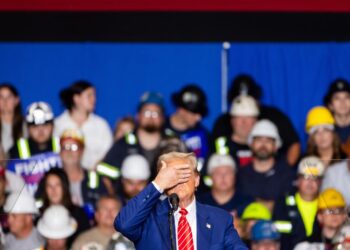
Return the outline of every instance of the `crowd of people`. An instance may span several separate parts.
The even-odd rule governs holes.
[[[56,118],[49,104],[39,100],[33,103],[22,113],[20,96],[14,85],[6,83],[0,85],[0,148],[1,163],[0,174],[1,244],[6,250],[51,249],[95,250],[104,249],[135,249],[134,244],[126,237],[114,229],[114,220],[122,207],[143,190],[157,175],[159,157],[170,152],[194,153],[198,162],[196,168],[201,178],[195,197],[200,203],[215,206],[232,214],[234,227],[248,247],[253,250],[350,249],[350,222],[348,216],[348,209],[350,205],[350,140],[350,83],[343,79],[338,79],[331,83],[325,94],[323,105],[313,107],[307,114],[305,128],[308,138],[305,153],[289,117],[277,108],[261,104],[262,89],[250,75],[239,75],[233,81],[228,93],[229,112],[218,116],[211,131],[204,127],[201,122],[208,113],[207,94],[199,85],[191,84],[185,86],[172,95],[172,101],[176,109],[172,114],[167,115],[162,94],[154,92],[145,92],[137,105],[137,113],[120,118],[113,132],[105,119],[94,113],[96,99],[94,86],[86,81],[76,81],[58,94],[66,110]]]

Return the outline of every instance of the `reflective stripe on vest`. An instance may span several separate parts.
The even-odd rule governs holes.
[[[294,196],[287,196],[285,201],[287,206],[295,206],[296,205],[296,201]]]
[[[52,140],[52,146],[53,152],[58,153],[60,152],[60,139],[57,137],[53,137]]]
[[[224,155],[229,153],[229,149],[226,145],[227,139],[224,137],[220,137],[215,140],[215,145],[216,153]]]
[[[130,133],[125,136],[127,144],[134,145],[137,143],[137,139],[135,135],[132,133]]]
[[[98,176],[96,172],[94,171],[89,171],[88,174],[88,187],[92,189],[96,189],[97,188],[99,184],[98,182],[99,180],[98,181]]]
[[[24,138],[20,138],[17,142],[17,146],[19,154],[20,159],[27,159],[31,157],[31,154],[29,146],[28,140]]]
[[[282,233],[291,233],[292,229],[292,223],[289,221],[275,221],[274,224],[279,232]]]
[[[27,159],[31,157],[30,147],[29,146],[28,139],[24,138],[20,138],[17,142],[17,146],[19,153],[20,160],[21,159]],[[58,137],[53,137],[52,140],[52,151],[56,153],[59,153],[60,151],[60,141]]]
[[[103,162],[97,165],[97,169],[96,170],[98,174],[109,177],[113,179],[118,179],[116,178],[120,177],[120,172],[118,168]]]

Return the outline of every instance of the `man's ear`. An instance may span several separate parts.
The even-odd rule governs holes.
[[[200,175],[198,174],[196,174],[195,179],[195,187],[198,187],[200,183]]]

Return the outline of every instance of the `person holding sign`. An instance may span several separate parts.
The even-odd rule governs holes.
[[[11,171],[23,177],[31,194],[35,193],[37,186],[45,172],[49,171],[52,167],[61,167],[61,162],[58,154],[60,150],[59,139],[52,136],[54,115],[50,106],[50,105],[44,102],[34,102],[27,108],[26,117],[26,121],[28,128],[28,138],[22,138],[18,139],[15,145],[10,149],[9,153],[10,159],[7,164],[7,168]]]

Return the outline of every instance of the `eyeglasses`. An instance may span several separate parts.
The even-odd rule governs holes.
[[[80,150],[80,146],[77,144],[66,144],[62,146],[62,150],[65,151],[71,151],[75,152],[79,150]]]
[[[332,209],[324,209],[320,212],[323,214],[328,215],[337,215],[344,214],[346,212],[344,208],[334,208]]]
[[[160,113],[156,111],[146,110],[143,112],[143,116],[147,118],[158,118],[160,115]]]

